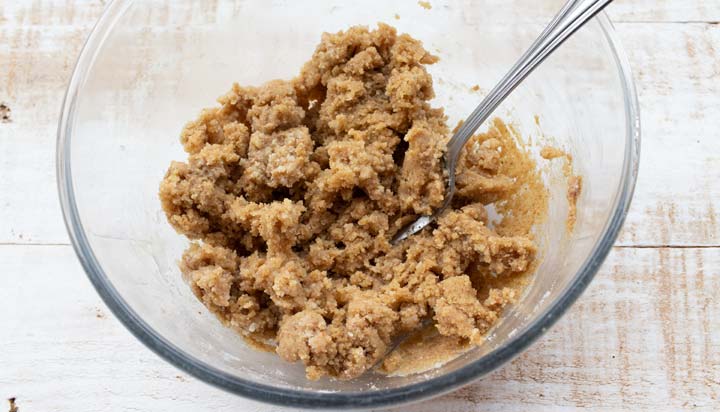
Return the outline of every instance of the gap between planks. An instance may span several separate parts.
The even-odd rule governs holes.
[[[720,249],[720,244],[716,245],[683,245],[661,244],[643,244],[639,245],[614,245],[612,249]],[[0,247],[25,247],[23,246],[34,247],[44,246],[51,247],[61,247],[72,246],[72,243],[33,243],[11,242],[0,242]]]
[[[71,243],[34,243],[12,242],[0,242],[0,247],[7,246],[13,247],[32,246],[48,246],[50,247],[54,246],[61,247],[68,246],[72,246]]]
[[[658,244],[646,244],[644,245],[614,245],[613,248],[622,249],[713,249],[720,248],[720,245],[680,245]]]
[[[712,20],[680,20],[674,21],[652,20],[643,21],[635,20],[626,20],[616,19],[610,18],[613,24],[686,24],[709,25],[716,25],[720,24],[720,21]]]

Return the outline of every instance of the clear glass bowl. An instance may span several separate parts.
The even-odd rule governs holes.
[[[59,191],[68,231],[83,267],[106,304],[136,337],[166,360],[202,380],[235,393],[265,402],[308,407],[369,407],[393,405],[441,394],[481,377],[516,356],[542,334],[568,309],[590,282],[616,239],[629,205],[636,178],[639,149],[639,119],[636,95],[628,65],[608,18],[602,13],[581,30],[520,86],[497,113],[514,124],[521,135],[532,140],[534,147],[547,141],[573,154],[576,170],[584,179],[576,229],[571,236],[565,232],[566,188],[558,165],[538,160],[551,193],[548,221],[536,229],[544,258],[523,298],[508,311],[483,345],[436,369],[409,376],[384,376],[372,373],[354,381],[305,380],[303,367],[286,363],[273,354],[255,351],[207,312],[184,283],[175,264],[188,242],[167,225],[157,197],[158,185],[171,160],[186,158],[177,139],[184,123],[230,88],[232,82],[259,84],[273,78],[291,78],[311,54],[323,31],[336,31],[352,25],[387,22],[419,39],[442,60],[431,68],[437,90],[436,106],[444,106],[452,124],[465,117],[535,37],[561,2],[432,0],[430,11],[412,1],[379,0],[293,1],[289,0],[216,2],[112,0],[88,40],[70,82],[59,125],[57,152]]]

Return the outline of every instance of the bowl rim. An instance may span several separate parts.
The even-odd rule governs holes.
[[[638,172],[640,148],[640,117],[638,100],[630,66],[610,20],[604,11],[596,16],[616,64],[623,91],[626,121],[626,140],[622,175],[619,190],[615,195],[613,211],[605,225],[602,238],[595,244],[592,251],[561,295],[523,331],[509,339],[507,343],[475,361],[451,373],[402,387],[375,391],[369,397],[367,392],[313,392],[282,388],[258,383],[235,376],[213,367],[189,355],[153,330],[124,300],[110,282],[95,256],[85,234],[76,204],[72,179],[70,145],[78,96],[86,77],[102,45],[116,23],[132,4],[132,0],[111,0],[86,41],[74,68],[62,105],[57,134],[56,155],[56,172],[59,197],[66,228],[77,256],[89,279],[105,303],[126,328],[146,346],[162,358],[197,378],[229,392],[262,402],[285,406],[321,408],[369,408],[395,406],[433,397],[452,391],[491,372],[521,353],[548,330],[573,304],[592,280],[614,244],[628,211],[634,191]]]

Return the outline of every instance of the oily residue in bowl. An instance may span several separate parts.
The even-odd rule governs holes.
[[[567,185],[568,215],[566,221],[566,225],[568,232],[573,231],[577,220],[577,202],[582,190],[582,176],[575,174],[573,164],[573,159],[572,155],[555,147],[546,146],[541,149],[540,155],[545,159],[550,160],[560,158],[564,158],[563,173],[567,180]]]

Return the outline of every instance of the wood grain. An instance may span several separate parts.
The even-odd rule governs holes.
[[[617,22],[674,23],[696,22],[707,23],[717,23],[720,19],[720,3],[713,1],[688,1],[666,0],[615,0],[609,8],[609,13],[613,21]]]
[[[643,131],[643,153],[638,186],[626,227],[619,240],[621,245],[658,246],[720,246],[720,232],[715,205],[720,196],[720,187],[716,183],[720,175],[720,139],[714,138],[720,126],[720,25],[699,23],[617,23],[616,27],[634,69],[642,109]],[[43,7],[22,6],[22,2],[5,4],[0,12],[0,62],[6,62],[7,70],[0,70],[0,102],[12,109],[12,121],[0,124],[0,159],[5,175],[0,181],[0,192],[5,194],[0,205],[0,213],[7,218],[0,220],[0,243],[66,243],[67,239],[57,204],[54,177],[54,146],[57,116],[72,65],[87,34],[101,10],[100,2],[84,3],[54,1]],[[23,135],[23,151],[16,150],[17,142],[11,137]],[[170,17],[149,17],[161,23]],[[172,21],[181,21],[186,17],[176,16]],[[679,7],[689,14],[691,7]],[[699,7],[692,9],[699,13],[706,10]],[[617,12],[629,13],[627,6]],[[682,156],[678,157],[678,148],[682,148]],[[675,7],[666,12],[675,13]]]
[[[0,184],[0,243],[68,243],[58,204],[55,180],[55,144],[58,116],[69,77],[80,49],[103,8],[102,2],[50,2],[41,6],[41,2],[6,1],[0,0],[0,101],[11,110],[11,121],[0,123],[0,169],[2,173]]]
[[[715,249],[699,248],[662,249],[642,248],[616,248],[586,293],[562,320],[529,350],[509,364],[479,382],[445,396],[413,407],[414,411],[504,411],[519,407],[556,411],[597,410],[672,411],[683,409],[713,410],[720,402],[720,325],[720,300],[716,299],[720,284],[720,256]],[[0,313],[4,314],[0,346],[3,362],[0,372],[0,397],[17,397],[19,406],[38,411],[93,410],[159,410],[163,405],[188,412],[201,405],[209,410],[273,410],[207,386],[157,358],[130,335],[108,311],[92,289],[69,246],[20,246],[0,247],[0,268],[6,287],[0,289]],[[99,403],[86,406],[88,399]]]
[[[716,184],[720,177],[720,140],[716,137],[720,126],[720,24],[652,24],[628,23],[615,25],[623,42],[634,70],[641,107],[643,138],[639,178],[631,212],[619,241],[623,245],[669,245],[720,246],[720,228],[716,206],[720,197],[720,186]]]
[[[643,150],[637,192],[620,240],[588,290],[566,316],[526,353],[481,381],[446,396],[413,407],[407,410],[456,412],[529,410],[540,411],[635,411],[720,410],[720,232],[717,207],[720,196],[720,138],[720,5],[719,1],[618,0],[608,9],[635,72],[643,119]],[[104,1],[45,0],[21,1],[0,0],[0,235],[0,398],[15,397],[21,411],[169,410],[265,411],[280,410],[224,393],[182,373],[154,355],[127,332],[107,310],[84,276],[67,239],[57,201],[54,167],[55,133],[59,108],[74,61],[86,37],[104,7]],[[159,14],[147,18],[158,25],[181,22],[191,16],[173,13],[169,0]],[[538,16],[549,15],[560,2],[528,0],[526,7],[538,7]],[[210,22],[217,2],[199,2]],[[500,11],[516,19],[520,10]],[[500,0],[486,0],[497,8],[503,6]]]

